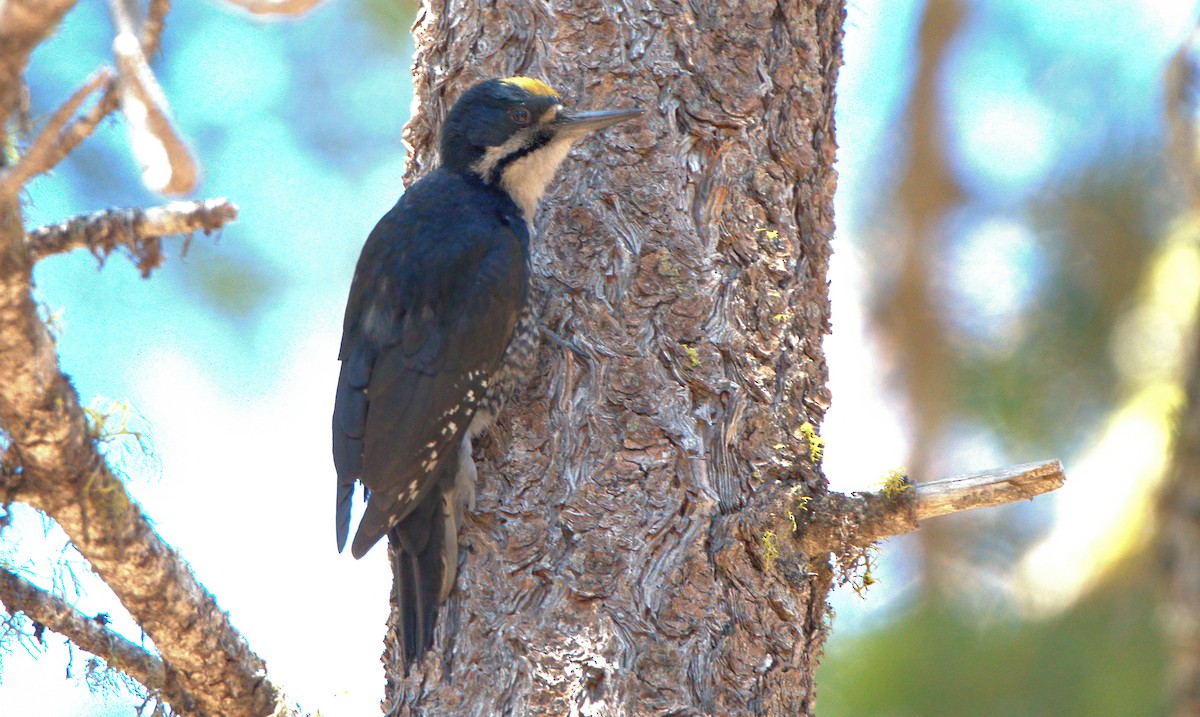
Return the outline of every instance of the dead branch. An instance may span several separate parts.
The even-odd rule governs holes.
[[[88,136],[94,131],[96,124],[88,121],[88,116],[74,119],[75,114],[87,99],[111,80],[112,74],[109,69],[103,68],[91,76],[68,100],[51,115],[42,129],[36,136],[32,144],[16,164],[0,176],[0,193],[13,194],[20,191],[24,184],[35,176],[48,172],[56,166]]]
[[[160,46],[161,35],[164,29],[166,16],[170,9],[170,0],[150,0],[145,21],[143,23],[141,35],[141,43],[144,55],[148,58],[153,56]]]
[[[917,484],[904,480],[877,492],[845,494],[833,492],[813,497],[801,496],[782,488],[762,492],[739,527],[741,537],[748,545],[760,543],[763,535],[792,536],[794,540],[780,540],[771,544],[783,554],[789,551],[802,553],[809,558],[818,558],[850,548],[862,548],[885,538],[917,530],[920,520],[977,508],[995,506],[1028,499],[1061,487],[1066,479],[1061,462],[1054,460],[1014,466]]]
[[[113,43],[122,99],[121,105],[130,127],[132,148],[142,166],[143,181],[150,190],[169,195],[185,194],[194,188],[198,179],[198,168],[185,141],[174,125],[165,94],[152,71],[124,0],[110,0],[112,15],[118,31]],[[145,36],[157,40],[156,36],[147,31]]]
[[[45,257],[85,247],[103,262],[117,247],[126,248],[145,277],[160,264],[162,256],[161,237],[188,234],[199,230],[209,234],[237,218],[238,207],[223,197],[201,201],[172,202],[163,206],[144,209],[109,209],[75,217],[61,223],[36,229],[26,235],[26,243],[35,262]]]
[[[114,476],[98,455],[86,455],[95,448],[84,432],[76,394],[61,376],[51,391],[62,406],[46,411],[74,424],[53,426],[60,433],[60,445],[21,449],[24,482],[19,490],[23,501],[53,518],[152,640],[176,676],[182,692],[195,696],[195,703],[190,710],[166,697],[176,709],[194,714],[257,717],[273,713],[278,691],[266,680],[264,662],[253,653],[208,591],[200,584],[184,560],[156,534],[119,479]],[[81,471],[75,460],[91,461],[90,471]],[[62,469],[47,472],[56,463]],[[102,651],[96,653],[107,659],[110,655]]]
[[[64,600],[38,587],[13,572],[0,568],[0,602],[11,615],[20,612],[67,638],[81,648],[103,658],[110,667],[117,669],[136,680],[150,691],[160,693],[167,702],[185,711],[195,710],[195,700],[181,686],[177,675],[159,658],[107,627],[105,619],[85,615],[74,608]]]
[[[1200,207],[1200,165],[1198,161],[1197,130],[1198,94],[1200,90],[1200,71],[1197,67],[1195,55],[1197,42],[1200,37],[1200,27],[1193,29],[1186,40],[1181,44],[1168,63],[1163,77],[1168,146],[1168,158],[1170,165],[1185,187],[1193,207]]]
[[[322,2],[324,0],[225,0],[228,4],[236,6],[255,14],[266,15],[284,15],[295,16],[303,14]]]
[[[104,84],[102,96],[86,115],[77,119],[63,135],[64,146],[69,143],[69,148],[64,154],[69,153],[84,139],[91,135],[102,120],[119,108],[121,99],[117,78],[110,76]],[[165,24],[165,17],[170,8],[170,0],[151,0],[141,33],[142,45],[145,56],[149,57],[157,50]]]

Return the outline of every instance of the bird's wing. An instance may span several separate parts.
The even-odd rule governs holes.
[[[525,298],[528,269],[518,230],[506,224],[465,222],[455,227],[437,226],[403,211],[404,200],[376,227],[366,245],[352,286],[341,353],[342,363],[334,415],[334,454],[338,475],[337,531],[339,551],[348,537],[351,499],[356,478],[369,489],[368,505],[353,542],[352,553],[360,557],[429,492],[443,471],[457,466],[459,444],[510,339]],[[485,226],[489,236],[472,235],[477,234]]]

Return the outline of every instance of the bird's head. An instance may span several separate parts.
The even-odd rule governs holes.
[[[538,200],[574,141],[591,131],[606,127],[641,114],[641,110],[606,110],[581,112],[568,109],[557,92],[540,80],[520,76],[484,81],[467,90],[451,109],[441,135],[440,151],[443,164],[456,171],[473,173],[488,183],[502,188],[520,205],[527,219],[531,219]]]

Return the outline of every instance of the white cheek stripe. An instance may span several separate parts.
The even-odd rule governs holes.
[[[519,150],[525,143],[523,132],[512,137],[501,145],[488,148],[481,159],[472,166],[472,170],[478,174],[486,180],[490,180],[492,173],[499,162],[505,157]]]
[[[560,138],[552,141],[545,146],[513,162],[506,167],[499,183],[521,208],[527,221],[532,221],[539,201],[546,187],[569,152],[571,145],[570,139]]]

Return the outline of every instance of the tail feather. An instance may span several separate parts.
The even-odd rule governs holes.
[[[340,554],[344,549],[347,541],[351,517],[351,505],[355,487],[355,482],[345,483],[339,482],[337,486],[336,511],[335,513],[337,546]]]
[[[396,602],[399,614],[397,638],[403,652],[406,673],[432,647],[439,610],[454,588],[458,564],[459,530],[465,508],[473,509],[476,471],[470,452],[470,439],[465,436],[456,459],[446,463],[438,486],[429,492],[409,514],[387,532],[392,554]],[[355,550],[359,542],[356,534]]]
[[[445,516],[442,508],[443,500],[439,491],[434,491],[408,516],[389,531],[388,536],[392,547],[396,602],[399,613],[398,636],[403,652],[406,672],[432,647],[438,611],[442,600],[446,559]]]

